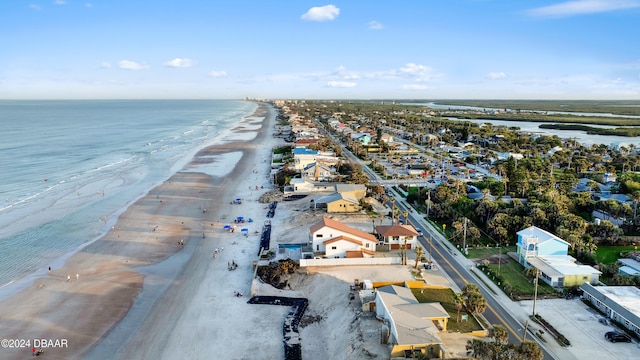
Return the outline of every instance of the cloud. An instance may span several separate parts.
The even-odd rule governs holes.
[[[90,8],[92,7],[92,3],[85,3],[85,7]]]
[[[54,3],[56,5],[65,5],[66,3],[66,1],[64,0],[54,0],[53,4]]]
[[[110,62],[103,61],[100,65],[101,68],[108,69],[112,67]]]
[[[168,61],[164,63],[164,66],[168,67],[179,68],[186,68],[190,67],[194,65],[194,63],[191,59],[185,58],[175,58],[175,59]]]
[[[335,19],[340,13],[340,9],[333,5],[327,5],[319,7],[313,7],[309,9],[306,13],[301,16],[301,19],[308,21],[330,21]]]
[[[577,15],[581,15],[599,13],[640,7],[640,1],[636,0],[575,0],[537,8],[529,10],[529,14],[534,16],[549,17],[565,17]]]
[[[376,21],[370,21],[368,24],[368,29],[373,30],[379,30],[384,29],[384,26],[380,23]]]
[[[132,61],[127,60],[123,60],[118,63],[118,67],[121,69],[126,70],[135,70],[133,71],[146,69],[149,67],[146,65],[142,64]]]
[[[491,72],[486,75],[486,77],[489,79],[495,80],[496,79],[502,79],[507,77],[507,75],[503,72]]]
[[[207,74],[210,76],[216,78],[227,77],[228,75],[226,71],[212,71]]]
[[[327,83],[327,87],[344,88],[352,88],[357,86],[357,83],[353,82],[343,81],[330,81]]]
[[[29,7],[30,9],[39,11],[43,9],[42,8],[40,5],[33,4],[30,4]]]

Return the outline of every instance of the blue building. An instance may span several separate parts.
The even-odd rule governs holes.
[[[518,237],[517,248],[518,259],[519,263],[528,268],[527,258],[542,256],[549,256],[568,255],[568,251],[569,243],[554,235],[542,229],[532,226],[517,232]]]

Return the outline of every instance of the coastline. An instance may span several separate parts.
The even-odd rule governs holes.
[[[248,132],[257,129],[258,118],[262,118],[256,139],[251,139],[243,134],[236,136],[231,132],[226,142],[208,147],[200,151],[188,165],[127,208],[108,233],[69,257],[61,268],[53,268],[51,272],[35,278],[32,284],[0,302],[0,320],[3,325],[2,338],[27,340],[44,339],[56,341],[67,346],[44,347],[48,358],[83,358],[124,319],[130,316],[131,309],[146,287],[144,267],[159,267],[182,254],[192,254],[183,262],[188,263],[195,252],[215,239],[222,230],[218,217],[224,213],[224,205],[251,169],[262,140],[268,135],[275,116],[266,104],[259,104],[254,114],[243,118],[239,123],[247,125],[233,131]],[[0,349],[3,359],[20,358],[30,353],[32,346]],[[242,152],[242,158],[234,164],[223,155],[232,152]],[[213,176],[197,170],[204,166],[214,166],[213,173],[223,173],[223,177]],[[167,287],[172,286],[172,279],[166,278]],[[181,273],[181,269],[174,269],[176,275]],[[179,244],[180,239],[184,240],[184,245]]]

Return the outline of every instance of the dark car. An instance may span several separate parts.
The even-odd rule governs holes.
[[[631,342],[631,338],[627,335],[623,333],[615,331],[613,331],[605,333],[605,338],[611,342],[615,343],[618,342]]]

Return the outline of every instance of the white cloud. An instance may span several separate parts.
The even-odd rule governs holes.
[[[64,0],[54,0],[53,4],[54,3],[56,5],[65,5],[66,3],[66,1]]]
[[[424,85],[414,84],[405,84],[404,86],[403,84],[403,89],[408,90],[424,90],[428,88],[428,87]]]
[[[487,74],[486,77],[490,79],[502,79],[507,77],[507,75],[503,72],[491,72]]]
[[[228,75],[226,71],[211,71],[210,73],[209,71],[209,76],[216,78],[225,77],[229,76]]]
[[[353,82],[343,81],[329,81],[327,84],[328,87],[345,88],[352,88],[357,86],[357,83]]]
[[[370,21],[368,24],[368,29],[373,30],[379,30],[384,29],[384,26],[382,24],[377,21]]]
[[[85,7],[90,8],[92,7],[92,3],[85,3]]]
[[[112,67],[110,62],[103,61],[100,65],[101,68],[108,69]]]
[[[401,68],[400,67],[400,72],[404,74],[415,75],[422,74],[429,70],[429,68],[423,65],[416,64],[412,63],[408,63],[405,67]]]
[[[42,8],[40,5],[33,4],[30,4],[29,7],[31,9],[39,11],[43,9]]]
[[[118,67],[121,69],[126,70],[139,70],[146,69],[149,67],[146,65],[142,64],[132,61],[127,60],[123,60],[118,63]]]
[[[529,10],[529,13],[534,16],[553,17],[565,17],[569,16],[599,13],[640,7],[640,1],[634,0],[575,0],[537,8]]]
[[[340,14],[340,9],[333,5],[327,5],[319,7],[313,7],[309,9],[306,13],[301,16],[301,19],[309,21],[328,21],[333,20]]]
[[[190,67],[194,65],[194,63],[191,59],[185,58],[177,58],[172,60],[171,60],[164,63],[164,66],[176,68],[186,68]]]

